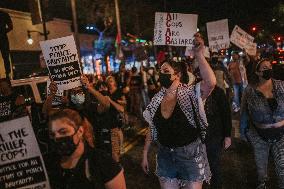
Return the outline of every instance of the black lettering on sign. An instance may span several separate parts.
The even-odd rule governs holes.
[[[28,136],[28,134],[25,130],[25,128],[24,128],[9,132],[6,141],[2,135],[0,136],[1,140],[0,147],[0,161],[4,162],[13,161],[11,160],[22,158],[26,156],[27,155],[27,151],[26,147],[27,145],[24,139]]]
[[[3,165],[0,166],[0,188],[11,189],[15,189],[43,182],[47,180],[44,171],[43,164],[40,158],[41,157],[35,157],[33,158],[32,158]]]
[[[80,74],[80,69],[78,61],[75,61],[70,63],[58,65],[56,66],[50,66],[49,68],[51,75],[52,79],[56,82],[57,81],[63,81],[78,77],[80,77],[81,73]]]

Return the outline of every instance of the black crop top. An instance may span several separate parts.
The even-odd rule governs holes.
[[[173,112],[170,118],[166,119],[162,116],[161,111],[161,104],[159,107],[154,117],[154,123],[157,129],[158,135],[157,134],[158,140],[158,141],[161,145],[169,147],[180,147],[185,146],[189,144],[197,139],[199,135],[199,129],[193,127],[189,125],[188,121],[185,115],[180,108],[180,107],[177,103]]]

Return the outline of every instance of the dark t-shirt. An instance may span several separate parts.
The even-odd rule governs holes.
[[[114,162],[110,155],[108,155],[104,152],[96,149],[92,149],[88,148],[86,152],[80,159],[75,168],[71,169],[63,169],[58,163],[54,166],[49,166],[50,181],[53,189],[105,189],[104,184],[110,181],[119,174],[122,169],[116,162]]]
[[[180,147],[185,146],[189,144],[197,139],[200,133],[197,128],[192,127],[187,124],[189,124],[187,119],[185,115],[180,108],[180,107],[177,103],[175,107],[175,108],[170,118],[166,119],[162,116],[161,111],[161,104],[159,107],[154,117],[154,124],[156,125],[158,133],[158,142],[164,146],[171,147]]]
[[[16,97],[15,93],[10,94],[12,95],[6,96],[1,96],[0,94],[0,122],[6,121],[12,118],[12,115],[15,109],[16,108],[15,103],[17,96]]]
[[[10,17],[9,14],[4,12],[0,11],[0,38],[3,37],[7,36],[6,35],[7,31],[6,27],[7,25],[8,24],[12,22]]]

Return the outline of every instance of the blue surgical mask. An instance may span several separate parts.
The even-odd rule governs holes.
[[[84,103],[85,101],[85,94],[83,93],[78,93],[74,95],[71,95],[71,99],[72,103],[77,104],[75,105],[80,105]]]

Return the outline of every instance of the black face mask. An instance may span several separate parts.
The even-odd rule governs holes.
[[[167,74],[161,73],[159,75],[160,83],[162,87],[168,88],[172,85],[173,81],[169,80],[171,79],[171,74]]]
[[[73,137],[77,132],[76,133],[70,136],[68,136],[56,139],[56,141],[54,141],[54,146],[58,155],[63,156],[69,156],[73,154],[77,147],[79,143],[78,141],[78,144],[74,144]]]
[[[261,72],[263,73],[262,78],[264,78],[266,80],[267,80],[271,79],[272,75],[272,69],[268,69]]]

